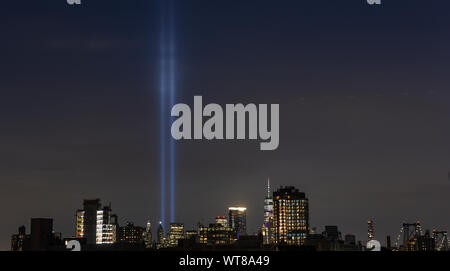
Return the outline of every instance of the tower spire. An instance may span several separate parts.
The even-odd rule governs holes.
[[[270,179],[268,176],[267,183],[267,197],[270,197]]]

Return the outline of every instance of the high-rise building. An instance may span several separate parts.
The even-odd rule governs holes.
[[[229,211],[228,216],[229,220],[229,224],[228,226],[234,230],[237,234],[237,236],[238,240],[240,235],[246,235],[246,208],[244,207],[229,207]]]
[[[159,225],[157,231],[157,248],[164,248],[166,245],[166,241],[163,226],[162,227],[162,223],[160,220]]]
[[[128,225],[119,227],[117,236],[117,240],[119,243],[132,244],[142,244],[144,241],[144,233],[145,231],[143,227],[136,226],[131,222],[127,222],[127,224]]]
[[[185,232],[185,239],[194,241],[195,242],[198,236],[198,231],[194,230],[189,230]]]
[[[374,224],[373,220],[368,220],[368,238],[369,242],[370,240],[374,240]]]
[[[83,205],[83,209],[77,210],[76,215],[76,238],[86,238],[87,244],[111,244],[116,242],[117,223],[117,216],[112,214],[111,206],[106,206],[102,208],[99,198],[93,200],[84,200]]]
[[[215,220],[216,222],[216,224],[220,224],[225,227],[228,227],[228,222],[226,216],[217,216]]]
[[[304,245],[306,239],[309,231],[309,209],[308,200],[303,192],[301,192],[290,185],[289,187],[282,187],[273,193],[273,209],[274,231],[275,242],[278,244],[289,245]]]
[[[177,247],[178,245],[178,241],[182,239],[184,239],[184,224],[182,223],[170,223],[168,237],[168,243],[170,247]]]
[[[264,223],[262,228],[263,244],[267,245],[273,243],[273,199],[272,195],[270,192],[270,181],[268,178],[267,183],[267,193],[264,202]]]
[[[151,248],[152,246],[152,230],[150,221],[148,221],[146,225],[144,236],[145,249],[146,248]]]

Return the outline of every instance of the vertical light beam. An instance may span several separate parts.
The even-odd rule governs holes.
[[[160,147],[160,152],[161,165],[160,169],[161,199],[161,219],[163,228],[165,227],[166,217],[166,204],[170,203],[170,222],[175,222],[175,141],[169,134],[171,119],[170,113],[175,100],[176,84],[176,74],[175,69],[176,65],[175,58],[175,0],[161,0],[160,51],[160,133],[161,140]],[[167,179],[169,179],[169,189],[167,189]],[[169,197],[167,201],[167,193]]]

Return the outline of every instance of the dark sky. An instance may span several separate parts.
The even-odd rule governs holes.
[[[450,182],[448,178],[450,167],[450,36],[450,5],[448,1],[383,0],[382,6],[368,6],[364,0],[267,1],[263,0],[178,0],[176,4],[176,38],[177,102],[192,104],[194,95],[203,95],[204,103],[280,103],[280,146],[277,151],[261,152],[257,142],[184,141],[176,143],[176,219],[190,228],[200,220],[211,223],[215,215],[225,215],[227,206],[242,205],[248,206],[248,228],[253,232],[262,224],[265,181],[269,176],[274,186],[293,185],[306,193],[310,200],[311,226],[322,230],[324,225],[338,225],[343,234],[354,233],[361,241],[366,239],[366,219],[375,219],[375,236],[382,241],[388,233],[395,238],[403,221],[421,221],[426,228],[450,229]],[[160,218],[159,157],[159,46],[160,26],[158,1],[84,0],[81,6],[68,6],[64,0],[30,1],[3,2],[0,11],[0,185],[0,249],[9,249],[11,236],[22,223],[28,227],[30,217],[54,217],[56,230],[67,236],[74,235],[75,211],[82,206],[82,199],[99,197],[106,203],[111,202],[122,223],[130,220],[143,226],[148,218],[155,225]]]

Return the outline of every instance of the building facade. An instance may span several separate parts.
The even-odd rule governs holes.
[[[169,227],[168,240],[168,245],[171,247],[177,247],[178,245],[178,241],[182,239],[184,239],[184,224],[182,223],[170,223]]]

